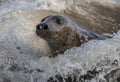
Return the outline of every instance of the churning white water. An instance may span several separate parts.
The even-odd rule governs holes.
[[[86,11],[86,7],[88,8],[92,6],[89,4],[95,4],[93,3],[111,8],[116,8],[120,9],[120,1],[118,0],[19,0],[0,0],[0,82],[120,82],[120,31],[117,32],[112,39],[100,40],[93,40],[86,43],[79,47],[75,47],[65,51],[65,53],[54,58],[50,58],[46,56],[47,52],[49,52],[47,43],[42,39],[38,37],[35,33],[36,26],[40,21],[43,18],[48,15],[56,13],[64,13],[64,11],[68,13],[70,12],[74,12],[76,16],[80,15],[85,16],[90,20],[93,25],[96,20],[95,21],[90,18],[96,18],[92,15],[89,16],[90,13],[92,13],[92,9],[88,11]],[[120,17],[115,13],[114,12],[116,19],[112,19],[115,17],[110,17],[108,16],[112,16],[107,14],[108,18],[105,19],[113,22],[107,22],[109,26],[109,24],[115,22],[113,23],[117,26],[115,27],[120,27],[120,21],[118,21]],[[99,18],[103,17],[105,20],[104,16],[98,15]],[[102,28],[104,29],[100,29],[101,31],[107,28]],[[116,10],[116,11],[120,11],[120,10]],[[100,21],[99,23],[98,23],[100,26]],[[46,10],[48,11],[43,11]],[[98,13],[93,13],[96,14]],[[88,26],[89,28],[89,23]]]

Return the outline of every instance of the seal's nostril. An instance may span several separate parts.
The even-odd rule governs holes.
[[[48,29],[48,27],[46,23],[41,23],[40,26],[40,28],[44,29]]]
[[[40,29],[39,23],[36,27],[37,30],[41,30]]]
[[[39,30],[44,30],[48,29],[48,27],[46,23],[42,23],[36,26],[38,27],[35,27]]]

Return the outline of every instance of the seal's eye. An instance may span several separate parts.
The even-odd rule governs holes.
[[[62,24],[62,21],[61,20],[57,20],[56,23],[58,24]]]
[[[62,24],[62,20],[57,18],[53,20],[58,24]]]

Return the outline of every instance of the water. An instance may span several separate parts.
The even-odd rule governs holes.
[[[102,40],[93,40],[88,42],[84,44],[80,47],[75,47],[66,51],[65,53],[54,58],[48,58],[46,54],[49,53],[49,48],[47,43],[42,39],[36,36],[35,32],[36,26],[40,21],[43,18],[48,15],[56,13],[65,14],[73,20],[80,26],[88,30],[102,34],[107,33],[112,33],[118,31],[120,27],[120,1],[118,0],[90,0],[92,1],[86,0],[74,0],[76,1],[70,0],[43,0],[22,0],[20,1],[16,0],[10,1],[12,0],[1,0],[0,3],[0,82],[57,82],[110,82],[120,82],[120,67],[119,69],[120,63],[120,32],[117,32],[112,39]]]

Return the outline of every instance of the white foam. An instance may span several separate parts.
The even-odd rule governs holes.
[[[41,82],[41,78],[43,82],[44,82],[50,77],[58,74],[64,77],[69,74],[75,74],[79,76],[82,74],[83,75],[87,73],[87,71],[96,68],[96,70],[102,70],[98,76],[96,77],[99,79],[103,79],[104,81],[104,75],[108,73],[112,70],[117,69],[120,65],[120,30],[112,39],[102,40],[96,40],[88,41],[90,42],[84,44],[80,47],[74,48],[68,50],[62,55],[60,55],[55,58],[48,58],[47,56],[43,56],[43,54],[38,49],[42,47],[37,45],[43,45],[39,43],[40,39],[33,39],[37,37],[34,34],[35,30],[35,26],[33,22],[34,20],[32,22],[29,20],[29,16],[30,18],[34,15],[31,15],[23,16],[19,14],[21,13],[28,9],[44,9],[48,10],[61,11],[65,9],[69,6],[74,5],[74,1],[72,0],[71,1],[67,0],[37,0],[34,2],[29,3],[29,2],[23,0],[19,2],[19,1],[16,0],[16,3],[12,2],[12,4],[7,3],[7,4],[0,6],[1,10],[0,15],[0,59],[0,65],[4,65],[6,69],[2,71],[8,75],[8,77],[10,73],[10,78],[15,81],[19,78],[14,78],[14,76],[16,76],[22,79],[21,81],[23,82],[24,81],[23,76],[30,78],[29,81],[31,81],[35,78],[40,78],[39,81]],[[24,66],[28,69],[39,69],[44,71],[40,73],[39,73],[35,71],[32,74],[20,72],[13,73],[15,72],[9,72],[7,69],[9,67],[15,63],[16,65],[16,63],[22,67]],[[118,0],[101,0],[98,2],[106,4],[110,3],[108,4],[118,4],[116,3],[120,1]],[[116,59],[118,63],[118,65],[114,65],[113,63]],[[91,82],[96,82],[96,78],[92,78]],[[16,49],[16,47],[20,47],[22,49]],[[94,1],[96,0],[91,0]],[[0,79],[2,78],[1,76]]]

